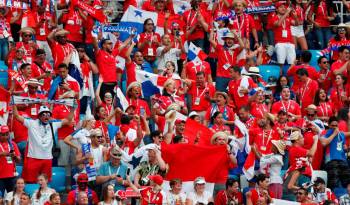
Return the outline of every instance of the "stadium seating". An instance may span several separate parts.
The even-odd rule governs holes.
[[[25,192],[31,196],[33,195],[35,191],[39,188],[39,184],[26,184],[25,187]]]
[[[4,61],[0,61],[0,85],[5,86],[3,87],[8,88],[8,68],[5,64]]]
[[[65,191],[66,187],[65,186],[66,179],[65,176],[66,176],[65,172],[65,168],[61,167],[53,167],[52,170],[52,180],[49,184],[50,187],[54,189],[58,192],[62,192]]]
[[[260,65],[259,67],[260,71],[260,74],[265,82],[267,82],[269,77],[274,76],[272,77],[276,77],[276,79],[278,79],[280,75],[280,67],[277,65]]]
[[[337,187],[339,188],[334,188],[334,190],[333,191],[337,198],[338,198],[343,195],[346,194],[347,194],[347,190],[344,188],[343,188]]]
[[[21,176],[22,175],[23,167],[24,166],[17,165],[16,167],[16,171],[18,174],[18,176]]]
[[[320,55],[320,50],[308,50],[311,52],[312,56],[311,60],[309,64],[315,68],[316,68],[317,71],[321,70],[320,69],[317,62],[318,58],[322,55]]]

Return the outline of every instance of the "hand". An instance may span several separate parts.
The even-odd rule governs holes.
[[[201,13],[199,12],[198,11],[196,18],[197,16],[197,21],[199,22],[203,22],[204,20],[204,19]]]
[[[9,152],[5,151],[6,152],[0,152],[0,156],[9,156]]]
[[[332,16],[328,16],[327,19],[330,21],[332,21],[336,18]]]
[[[165,19],[168,19],[170,16],[170,12],[166,12],[165,15]]]
[[[154,43],[158,43],[158,39],[157,36],[153,36],[153,41]]]
[[[259,44],[258,42],[255,42],[254,47],[256,49],[258,49],[260,45]]]
[[[338,127],[334,129],[333,134],[337,135],[339,132],[339,128]]]
[[[314,25],[316,28],[320,28],[320,25],[318,23],[314,23]]]
[[[286,13],[290,13],[293,9],[290,7],[288,7]]]
[[[116,174],[112,174],[111,176],[110,174],[110,180],[113,180],[117,178],[117,175]]]
[[[70,86],[65,82],[63,82],[60,86],[61,88],[67,90],[72,90],[68,87]]]
[[[123,184],[123,178],[122,177],[118,177],[117,175],[116,180],[116,182],[119,184]]]

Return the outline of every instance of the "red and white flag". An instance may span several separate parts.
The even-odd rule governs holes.
[[[8,105],[9,105],[10,96],[8,91],[4,88],[1,85],[0,87],[0,124],[2,125],[6,125],[8,121],[9,109]]]
[[[186,120],[184,133],[183,135],[190,141],[187,143],[192,144],[194,144],[195,140],[196,140],[197,136],[199,137],[198,142],[199,145],[210,145],[211,143],[211,138],[214,133],[207,127],[201,124],[196,121],[189,118]]]

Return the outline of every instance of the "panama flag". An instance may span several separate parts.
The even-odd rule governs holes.
[[[9,97],[10,97],[9,93],[6,89],[1,86],[0,87],[0,124],[2,125],[6,125],[8,120],[9,110],[8,104],[9,102]]]
[[[207,58],[207,54],[200,48],[196,46],[191,42],[189,47],[187,56],[189,61],[194,61],[198,62],[203,61]]]
[[[184,0],[173,0],[173,4],[174,12],[177,14],[181,15],[186,11],[191,9],[191,7],[190,3]]]
[[[159,18],[157,13],[155,12],[146,11],[141,9],[139,9],[133,6],[129,6],[129,7],[124,14],[121,19],[121,20],[116,29],[120,32],[121,37],[120,35],[121,40],[123,40],[127,38],[130,34],[132,29],[135,28],[136,30],[136,34],[138,34],[142,33],[144,21],[149,18],[153,21],[156,26],[156,32],[160,34],[161,36],[164,32],[164,20],[163,20]]]
[[[141,83],[142,87],[142,93],[144,97],[149,97],[156,94],[160,94],[163,89],[163,86],[165,82],[167,79],[166,77],[151,73],[141,70],[137,70],[136,73],[136,81]]]

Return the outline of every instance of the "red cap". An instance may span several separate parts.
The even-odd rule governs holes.
[[[77,179],[77,182],[88,182],[88,178],[87,174],[83,173],[79,174],[79,175]]]
[[[161,186],[163,182],[163,177],[159,175],[151,175],[147,177],[154,182],[156,184]]]
[[[186,123],[186,121],[184,120],[178,119],[175,121],[175,125],[178,124],[182,123]]]
[[[0,133],[8,133],[9,131],[9,127],[6,125],[2,125],[4,126],[0,126]]]
[[[275,7],[277,10],[280,6],[284,5],[285,7],[285,3],[283,2],[279,1],[275,3]]]
[[[125,191],[121,190],[119,190],[115,193],[115,197],[116,196],[122,200],[123,200],[127,199]]]

